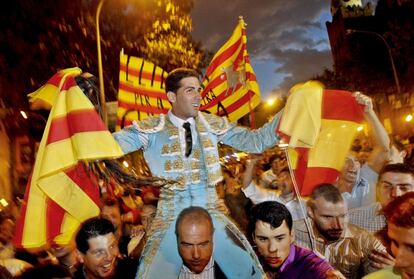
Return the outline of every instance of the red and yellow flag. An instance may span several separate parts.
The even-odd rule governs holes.
[[[238,24],[229,40],[222,46],[213,58],[206,72],[203,82],[202,105],[200,109],[209,111],[214,114],[228,117],[230,121],[236,121],[254,109],[260,102],[260,92],[256,77],[250,62],[246,47],[247,42],[245,24],[241,17]],[[117,130],[131,124],[133,120],[141,120],[147,117],[166,113],[171,106],[165,93],[164,81],[168,73],[152,63],[141,58],[126,55],[121,52],[120,57],[120,68],[118,102],[117,119]]]
[[[38,109],[44,109],[51,110],[52,107],[59,92],[59,84],[65,74],[76,73],[81,74],[82,72],[80,68],[74,68],[70,68],[61,70],[49,79],[47,83],[34,92],[28,94],[29,100],[31,104],[31,108],[35,110]]]
[[[296,85],[292,88],[277,131],[288,144],[288,158],[301,194],[306,196],[311,194],[316,185],[323,183],[335,183],[338,178],[358,127],[363,120],[363,107],[357,103],[351,92],[339,90],[327,90],[318,82],[310,81],[303,84]]]
[[[203,81],[204,89],[202,94],[203,98],[202,103],[201,110],[207,110],[214,114],[222,116],[227,116],[230,121],[236,121],[254,109],[260,102],[260,90],[257,82],[256,77],[250,62],[246,46],[247,40],[244,20],[240,16],[238,24],[229,40],[220,48],[213,58],[207,70]]]
[[[50,243],[65,244],[69,242],[81,222],[99,214],[99,188],[93,175],[89,173],[82,161],[119,157],[123,155],[121,149],[103,123],[93,105],[76,84],[75,78],[82,72],[76,68],[57,73],[51,80],[56,82],[47,84],[41,88],[49,90],[44,100],[53,104],[38,151],[32,175],[26,190],[24,203],[22,207],[21,216],[17,223],[16,234],[14,241],[17,247],[30,248],[38,248]],[[40,90],[38,94],[45,93]]]
[[[130,125],[133,120],[141,120],[154,115],[165,114],[171,106],[166,96],[164,85],[164,81],[168,73],[152,63],[141,58],[126,55],[121,52],[120,57],[120,65],[119,88],[118,99],[117,122],[116,129],[118,130],[125,126]]]

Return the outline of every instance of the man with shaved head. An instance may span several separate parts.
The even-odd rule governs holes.
[[[201,207],[192,206],[181,211],[176,222],[175,231],[177,238],[178,251],[183,261],[183,265],[181,269],[179,279],[192,278],[226,278],[219,266],[215,263],[212,255],[213,251],[213,240],[214,228],[211,216],[210,215],[207,210]]]

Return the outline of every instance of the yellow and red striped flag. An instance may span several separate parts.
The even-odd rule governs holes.
[[[76,73],[81,74],[82,72],[80,68],[74,67],[76,68],[70,68],[61,70],[54,75],[48,80],[46,84],[41,87],[37,90],[29,94],[28,93],[29,101],[31,104],[31,108],[35,110],[38,109],[43,109],[50,110],[52,107],[59,92],[59,84],[65,74],[71,73],[74,74]]]
[[[310,195],[315,187],[322,183],[335,183],[338,178],[358,127],[363,120],[363,106],[359,105],[350,91],[324,89],[323,85],[315,81],[310,81],[297,85],[292,88],[281,118],[277,132],[289,145],[288,150],[288,158],[294,174],[301,195]]]
[[[99,214],[99,187],[93,175],[87,171],[84,161],[108,158],[116,158],[122,156],[123,152],[103,123],[93,105],[76,84],[75,77],[81,73],[80,69],[75,69],[57,73],[51,80],[55,82],[43,86],[49,90],[49,97],[53,96],[54,101],[38,151],[32,175],[26,190],[24,203],[21,210],[21,216],[17,223],[14,242],[17,247],[30,248],[37,248],[48,244],[55,243],[63,245],[68,243],[81,222]]]
[[[141,120],[151,116],[158,115],[162,113],[166,113],[171,106],[166,96],[164,85],[164,81],[168,73],[152,63],[141,58],[126,55],[121,52],[120,57],[119,91],[118,96],[117,122],[116,129],[118,130],[125,126],[130,125],[133,120]]]
[[[214,114],[222,116],[227,116],[230,121],[236,121],[253,110],[260,102],[260,91],[255,74],[251,65],[247,51],[246,45],[247,41],[245,24],[243,18],[240,16],[238,24],[229,40],[220,48],[213,58],[207,70],[203,81],[204,89],[202,95],[203,96],[201,110],[207,110]]]

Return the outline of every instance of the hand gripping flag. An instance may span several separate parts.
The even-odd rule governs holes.
[[[317,184],[324,183],[335,183],[338,178],[358,127],[363,119],[363,107],[357,103],[351,92],[339,90],[326,90],[319,82],[309,81],[305,83],[297,85],[292,88],[280,121],[277,133],[289,144],[288,151],[289,164],[293,170],[295,179],[301,195],[310,195]]]
[[[56,74],[42,89],[56,88],[46,94],[44,99],[46,103],[53,103],[43,136],[39,146],[33,171],[25,194],[24,203],[21,210],[21,216],[17,223],[14,242],[17,247],[30,248],[37,248],[48,244],[55,243],[63,245],[69,242],[81,222],[99,214],[99,188],[92,174],[87,172],[85,161],[107,158],[116,158],[123,155],[120,148],[101,120],[93,105],[76,84],[75,77],[81,74],[81,69],[73,68]],[[42,90],[38,90],[36,96],[43,95]]]
[[[117,121],[116,129],[118,130],[125,126],[130,125],[133,120],[141,120],[147,117],[164,113],[171,107],[166,95],[164,85],[164,81],[168,73],[152,63],[141,58],[126,55],[121,52],[120,57],[120,65],[119,88],[118,98]]]
[[[243,18],[239,16],[239,22],[230,38],[218,51],[213,58],[206,72],[203,82],[204,89],[202,95],[203,96],[201,110],[207,110],[214,114],[222,116],[227,116],[230,121],[236,121],[254,109],[260,102],[260,91],[255,74],[251,65],[247,51],[246,45],[247,41],[245,24]]]

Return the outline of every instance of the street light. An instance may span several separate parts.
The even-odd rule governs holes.
[[[271,98],[266,101],[267,106],[272,107],[275,103],[276,102],[275,98]]]
[[[401,91],[400,89],[400,85],[397,73],[395,66],[394,61],[389,44],[387,42],[383,36],[378,33],[372,31],[360,30],[347,29],[346,32],[347,35],[350,35],[356,33],[368,34],[373,35],[381,39],[382,41],[385,45],[387,49],[389,56],[390,61],[392,68],[393,73],[395,82],[397,88],[397,92],[400,96]]]
[[[97,8],[96,15],[96,37],[97,43],[98,65],[99,76],[100,92],[100,100],[102,111],[103,120],[106,126],[108,125],[107,114],[105,95],[104,88],[104,84],[103,71],[102,64],[101,45],[100,30],[99,23],[99,19],[102,7],[105,0],[100,0],[100,1]]]

